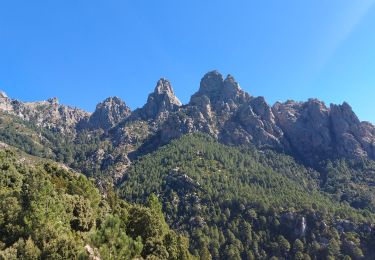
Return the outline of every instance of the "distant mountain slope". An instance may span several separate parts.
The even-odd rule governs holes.
[[[188,243],[185,238],[169,230],[164,222],[161,209],[153,192],[161,199],[166,220],[173,229],[184,233],[190,241],[190,251],[194,257],[205,259],[375,259],[375,126],[368,122],[361,122],[348,104],[326,106],[323,102],[313,99],[303,102],[288,101],[270,106],[263,97],[254,97],[244,91],[230,74],[225,79],[218,71],[211,71],[202,78],[199,89],[186,104],[181,104],[168,80],[160,79],[144,106],[133,111],[119,97],[110,97],[99,103],[93,113],[59,104],[56,98],[38,102],[24,102],[10,98],[0,91],[0,174],[3,209],[0,213],[0,258],[23,257],[28,253],[48,258],[68,258],[95,251],[95,246],[105,256],[112,254],[106,234],[116,233],[116,243],[125,243],[126,252],[116,251],[117,255],[151,257],[163,259],[187,259],[192,257],[187,250]],[[46,192],[33,200],[36,208],[54,202],[64,214],[47,216],[43,221],[57,221],[68,235],[66,241],[54,240],[53,250],[59,250],[61,243],[69,246],[51,256],[39,233],[40,229],[25,219],[22,212],[44,216],[26,208],[23,199],[34,195],[20,196],[29,188],[24,182],[33,180],[46,184],[47,192],[42,186],[31,193]],[[89,230],[72,230],[73,215],[69,207],[76,204],[64,199],[72,196],[79,198],[77,211],[95,222]],[[127,201],[147,204],[147,208],[124,202],[112,192],[112,187]],[[91,203],[90,194],[103,195]],[[96,186],[89,180],[73,171],[92,177]],[[29,157],[19,151],[10,152],[16,148],[36,157]],[[90,244],[86,251],[81,248],[88,240]],[[84,199],[91,208],[80,205]],[[14,202],[15,207],[7,207],[8,203]],[[114,218],[105,218],[107,213]],[[143,223],[152,220],[150,225]],[[82,188],[87,194],[80,193]]]
[[[8,112],[10,114],[15,115],[24,120],[35,124],[36,126],[45,127],[49,129],[65,133],[70,133],[75,131],[76,126],[79,122],[88,118],[90,114],[82,110],[59,104],[57,98],[51,98],[46,101],[32,102],[24,102],[9,98],[3,91],[0,95],[0,110]]]
[[[320,174],[297,163],[290,157],[269,151],[259,151],[255,148],[238,148],[221,145],[208,136],[197,134],[184,136],[153,153],[142,157],[129,168],[120,189],[122,196],[129,201],[142,202],[152,193],[156,193],[162,201],[167,220],[174,228],[188,232],[191,237],[191,250],[202,256],[207,249],[214,259],[268,259],[272,256],[294,259],[299,251],[317,259],[324,259],[330,255],[349,255],[355,259],[360,259],[363,254],[368,260],[375,256],[373,252],[375,211],[374,188],[364,188],[363,193],[372,200],[366,205],[362,205],[363,210],[336,195],[346,193],[348,198],[356,199],[350,192],[359,192],[342,186],[342,176],[331,176],[328,184],[320,184]],[[347,185],[363,186],[362,177],[357,175],[361,166],[356,164],[357,171],[346,172]],[[280,236],[288,241],[291,246],[297,239],[304,249],[297,249],[282,251]],[[336,253],[330,252],[329,243],[337,243],[341,246]],[[375,182],[375,174],[367,175],[368,181]],[[375,168],[375,162],[366,167],[373,172]],[[356,242],[351,244],[354,237]]]
[[[132,112],[122,100],[116,97],[108,98],[97,106],[95,112],[91,114],[78,109],[58,104],[57,99],[51,99],[47,101],[26,103],[9,98],[3,92],[0,96],[0,109],[40,127],[69,136],[72,140],[81,132],[93,132],[102,131],[107,134],[100,137],[109,141],[117,152],[125,155],[117,164],[115,158],[105,164],[114,165],[112,175],[119,177],[129,164],[128,154],[136,152],[142,146],[141,155],[184,134],[194,132],[204,132],[227,144],[253,144],[260,148],[265,147],[285,152],[296,157],[308,165],[315,166],[325,159],[337,159],[342,158],[353,159],[364,158],[375,159],[375,127],[370,123],[360,121],[347,103],[328,107],[321,101],[314,99],[303,102],[288,101],[271,106],[267,104],[263,97],[254,97],[242,90],[234,78],[230,74],[225,78],[217,71],[208,72],[202,79],[199,90],[193,94],[189,103],[183,106],[174,94],[171,84],[168,80],[162,79],[157,82],[154,92],[150,94],[146,104],[141,108]]]

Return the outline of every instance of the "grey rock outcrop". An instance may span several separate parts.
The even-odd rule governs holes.
[[[222,75],[217,71],[212,71],[206,74],[205,74],[201,81],[199,90],[192,96],[190,101],[189,106],[196,106],[200,107],[204,104],[208,104],[208,100],[212,111],[216,113],[216,114],[225,118],[229,116],[235,111],[242,105],[247,102],[249,102],[251,98],[249,94],[242,90],[239,85],[234,78],[230,75],[227,76],[225,80],[224,80]]]
[[[240,107],[234,118],[226,125],[225,134],[225,139],[227,143],[244,144],[252,143],[259,146],[267,146],[276,148],[280,148],[283,145],[289,148],[288,144],[285,142],[282,131],[276,124],[274,116],[270,106],[268,105],[263,97],[257,97],[251,99],[249,103]]]
[[[283,103],[276,103],[273,107],[273,112],[277,119],[277,123],[281,128],[290,144],[295,155],[312,164],[325,158],[337,158],[339,157],[352,158],[368,157],[375,160],[374,152],[375,146],[375,127],[371,124],[367,122],[361,122],[357,117],[348,104],[344,102],[342,105],[331,105],[328,109],[323,102],[315,99],[311,99],[305,103],[290,101]]]
[[[281,145],[282,135],[282,131],[275,125],[275,119],[270,106],[265,102],[264,98],[254,98],[241,89],[239,85],[233,77],[229,75],[224,79],[222,75],[217,71],[213,71],[206,74],[201,81],[199,90],[191,98],[190,103],[180,108],[177,113],[172,114],[161,128],[161,139],[163,144],[174,138],[186,133],[201,131],[210,134],[224,143],[237,144],[247,144],[252,143],[279,147]]]
[[[87,120],[90,114],[82,110],[63,105],[60,105],[57,98],[51,98],[46,101],[30,102],[22,102],[18,100],[9,98],[3,92],[0,96],[0,109],[18,117],[24,120],[32,123],[39,127],[44,127],[57,132],[66,133],[75,133],[77,124],[83,120]]]
[[[156,86],[154,92],[149,95],[147,102],[141,109],[137,109],[134,113],[134,118],[139,118],[143,120],[155,120],[162,121],[166,119],[170,113],[176,111],[182,105],[178,98],[175,95],[172,87],[170,83],[167,79],[162,78],[158,81]]]
[[[330,109],[330,113],[335,146],[337,153],[342,156],[347,157],[369,157],[375,160],[375,130],[374,126],[367,122],[360,122],[350,106],[350,105],[345,102],[341,105],[331,105]]]
[[[129,107],[120,98],[116,97],[109,97],[102,102],[97,105],[94,113],[90,117],[88,124],[90,128],[95,129],[101,128],[102,129],[107,130],[113,127],[126,118],[131,115],[131,111]]]
[[[184,134],[198,131],[208,133],[222,142],[236,145],[253,144],[259,147],[265,147],[274,148],[291,154],[301,159],[309,165],[313,165],[321,160],[329,158],[333,159],[342,157],[347,158],[356,158],[367,157],[375,160],[375,127],[370,123],[360,121],[347,103],[340,105],[332,105],[328,108],[323,102],[316,99],[310,99],[306,102],[300,102],[288,101],[284,103],[277,102],[273,107],[269,106],[263,97],[252,97],[241,89],[233,77],[228,75],[226,79],[217,71],[213,71],[206,74],[201,81],[199,91],[194,94],[188,104],[179,108],[177,112],[171,114],[160,128],[160,137],[161,143],[165,143]]]
[[[236,80],[229,74],[225,79],[218,71],[210,71],[201,80],[199,90],[192,96],[188,104],[182,105],[174,93],[170,81],[161,78],[157,83],[154,92],[149,95],[146,105],[132,113],[123,101],[116,97],[109,98],[97,105],[96,111],[91,115],[84,111],[59,104],[56,98],[50,99],[46,101],[26,103],[11,99],[4,93],[0,92],[0,109],[37,125],[65,133],[73,133],[82,126],[86,128],[109,130],[106,136],[110,139],[118,154],[127,154],[133,152],[147,142],[145,152],[149,151],[148,147],[164,144],[187,133],[202,132],[209,134],[223,143],[237,145],[254,145],[260,148],[271,148],[291,154],[312,166],[324,159],[349,158],[366,158],[375,159],[375,126],[368,122],[361,122],[348,104],[326,106],[323,102],[316,99],[310,99],[306,102],[289,101],[282,103],[278,102],[271,107],[263,97],[254,97],[242,90]],[[113,160],[106,160],[111,164]]]
[[[312,163],[320,159],[331,155],[333,151],[330,124],[329,110],[324,103],[315,99],[311,99],[306,102],[299,102],[289,101],[285,103],[276,103],[272,109],[276,119],[277,123],[282,130],[290,146],[293,153]]]
[[[0,110],[5,111],[12,111],[13,109],[13,107],[11,103],[11,99],[9,98],[5,92],[1,91],[0,92]]]

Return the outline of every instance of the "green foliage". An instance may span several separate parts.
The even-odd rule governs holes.
[[[165,222],[160,203],[155,196],[150,196],[149,207],[129,204],[119,199],[115,193],[108,192],[107,196],[102,196],[91,181],[80,174],[71,172],[56,164],[31,157],[8,150],[0,150],[0,259],[87,259],[88,254],[97,252],[103,259],[128,259],[138,257],[152,257],[160,259],[190,259],[188,240],[172,231]]]
[[[336,195],[326,190],[320,173],[299,164],[291,157],[267,150],[260,151],[254,148],[247,148],[225,146],[202,134],[191,134],[174,141],[153,153],[144,156],[134,163],[128,170],[124,181],[120,188],[121,196],[130,201],[143,203],[151,208],[155,197],[150,195],[155,193],[162,202],[164,215],[173,228],[187,232],[190,238],[190,250],[198,257],[205,259],[268,259],[272,257],[279,259],[322,259],[329,256],[358,255],[372,255],[370,233],[363,233],[359,229],[355,230],[357,237],[361,242],[354,247],[343,247],[352,243],[353,239],[341,235],[344,231],[335,229],[344,227],[346,221],[356,226],[367,225],[374,222],[374,215],[370,209],[358,209],[338,199]],[[146,223],[151,216],[139,208],[132,212],[139,223]],[[132,229],[130,233],[134,239],[138,235],[144,238],[148,235]],[[303,220],[308,227],[303,232],[301,227]],[[159,228],[147,231],[163,233]],[[158,241],[152,241],[151,245],[156,246]],[[339,243],[338,249],[333,241]],[[159,252],[165,252],[160,247]]]
[[[126,227],[118,216],[109,216],[104,222],[100,229],[93,235],[91,239],[94,246],[98,248],[100,253],[100,256],[105,259],[129,259],[134,258],[139,256],[142,251],[143,245],[140,237],[134,240],[126,234]]]
[[[278,241],[279,249],[282,255],[286,255],[287,256],[289,252],[291,247],[290,244],[287,239],[286,239],[281,235],[280,235],[277,240]]]
[[[363,159],[364,160],[344,160],[328,161],[322,164],[323,180],[323,190],[332,194],[336,197],[337,200],[344,202],[355,208],[368,210],[375,213],[375,186],[373,185],[375,182],[375,161]]]

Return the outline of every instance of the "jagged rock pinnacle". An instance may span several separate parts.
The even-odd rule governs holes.
[[[0,98],[8,98],[7,94],[3,91],[0,91]]]
[[[198,92],[203,93],[209,93],[217,91],[223,88],[224,79],[223,78],[222,74],[215,70],[205,74],[201,81],[200,86],[200,88]]]
[[[171,96],[174,96],[174,92],[171,86],[171,85],[170,81],[164,78],[161,78],[157,83],[156,87],[155,88],[154,93],[161,95],[162,94],[167,94]]]
[[[1,91],[0,92],[0,110],[9,111],[13,110],[13,108],[11,104],[11,100],[10,100],[5,92]]]
[[[215,70],[205,74],[200,83],[200,87],[198,91],[191,98],[190,104],[194,105],[199,102],[200,104],[199,99],[204,96],[208,97],[212,104],[219,103],[230,103],[230,106],[232,106],[234,101],[241,104],[250,100],[250,95],[241,89],[239,85],[236,81],[233,76],[229,75],[224,79],[221,73]]]
[[[182,104],[179,100],[175,95],[172,87],[169,80],[165,79],[166,78],[161,78],[157,83],[154,92],[149,95],[147,102],[143,107],[135,113],[143,119],[146,120],[152,119],[152,120],[165,118],[169,113],[177,110]]]
[[[125,102],[118,97],[109,97],[102,102],[97,105],[95,112],[91,116],[89,120],[89,126],[94,129],[101,128],[107,130],[111,128],[127,117],[131,114],[131,110],[125,103]]]

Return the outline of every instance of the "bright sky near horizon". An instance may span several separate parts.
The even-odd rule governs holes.
[[[41,100],[56,96],[62,103],[93,111],[97,103],[109,96],[119,96],[134,109],[143,105],[160,76],[170,79],[177,96],[185,103],[198,88],[200,79],[206,72],[216,69],[224,74],[232,74],[246,91],[255,96],[265,96],[269,103],[291,99],[302,101],[314,96],[328,103],[349,102],[361,120],[375,122],[375,29],[375,0],[283,0],[235,0],[231,1],[217,0],[191,0],[187,1],[165,0],[156,1],[134,0],[66,0],[62,1],[48,0],[5,0],[0,2],[0,88],[12,97],[27,101]]]

